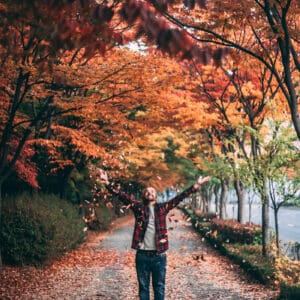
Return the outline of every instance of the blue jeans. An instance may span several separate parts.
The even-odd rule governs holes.
[[[137,275],[139,286],[139,294],[140,300],[149,300],[150,298],[149,288],[150,282],[150,277],[152,273],[152,284],[154,292],[154,300],[164,300],[165,290],[166,265],[167,260],[165,253],[161,254],[153,255],[150,256],[139,251],[137,251],[136,256],[136,267]]]

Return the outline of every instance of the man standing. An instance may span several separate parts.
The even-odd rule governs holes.
[[[137,250],[136,255],[136,269],[139,286],[139,296],[141,300],[149,300],[149,294],[150,277],[152,274],[152,282],[155,300],[163,300],[165,293],[166,259],[166,252],[169,248],[168,241],[168,237],[166,223],[166,217],[169,211],[177,206],[180,202],[191,194],[197,191],[202,184],[210,180],[210,177],[199,177],[195,184],[167,202],[161,203],[157,203],[157,191],[152,187],[147,187],[142,194],[142,201],[135,200],[125,193],[114,187],[109,182],[106,172],[101,170],[100,177],[105,183],[109,191],[118,196],[122,202],[133,210],[135,218],[135,224],[131,247]]]

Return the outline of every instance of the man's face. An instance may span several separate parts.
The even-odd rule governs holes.
[[[155,189],[151,187],[149,187],[145,189],[144,196],[145,200],[148,200],[150,202],[156,202],[157,198],[157,193]]]

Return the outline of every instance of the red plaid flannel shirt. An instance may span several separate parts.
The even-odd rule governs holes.
[[[159,254],[169,249],[168,236],[166,222],[166,217],[169,211],[177,206],[180,202],[191,194],[197,190],[192,186],[181,193],[169,201],[164,203],[156,203],[154,207],[155,221],[155,237],[156,249]],[[112,186],[108,186],[109,191],[118,196],[121,201],[126,205],[130,205],[130,207],[133,211],[135,216],[135,223],[134,230],[131,247],[134,249],[139,249],[144,238],[146,230],[148,225],[149,219],[149,206],[144,204],[142,201],[138,201],[134,199],[125,193],[114,189]]]

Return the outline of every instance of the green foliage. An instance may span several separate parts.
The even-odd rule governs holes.
[[[87,168],[83,168],[79,170],[75,168],[71,172],[66,185],[65,198],[69,201],[77,204],[81,203],[85,200],[87,199],[91,199],[93,195],[92,194],[93,183],[91,179],[90,180],[88,170]]]
[[[280,286],[280,299],[289,300],[291,300],[300,299],[300,285],[290,285],[283,283],[281,283]]]
[[[98,231],[103,230],[107,230],[109,226],[110,223],[116,218],[116,214],[114,212],[112,208],[106,207],[105,205],[101,205],[99,206],[94,208],[94,213],[91,218],[87,219],[87,225],[90,230],[94,230]]]
[[[213,161],[205,160],[205,158],[203,158],[205,163],[206,169],[209,170],[209,174],[213,175],[215,177],[220,179],[229,178],[232,176],[232,167],[228,161],[229,160],[225,157],[215,157]]]
[[[195,217],[194,210],[190,208],[186,207],[183,208],[186,214],[193,218]]]
[[[180,145],[175,143],[171,137],[167,137],[166,139],[168,143],[168,148],[162,150],[165,156],[165,161],[167,164],[170,171],[171,172],[176,172],[181,171],[187,181],[194,181],[197,176],[199,176],[199,172],[192,161],[184,157],[178,156],[177,157],[176,152],[180,147]]]
[[[29,264],[38,265],[56,258],[81,243],[84,239],[84,224],[75,207],[52,195],[37,195],[23,194],[13,198],[5,198],[3,202],[2,219],[2,229],[0,237],[2,248],[3,259],[5,263],[17,265],[24,264]]]
[[[298,197],[294,199],[293,206],[295,206],[300,207],[300,197]]]
[[[274,284],[275,278],[275,270],[274,261],[270,258],[263,257],[261,253],[262,251],[260,245],[253,245],[241,244],[237,243],[235,244],[222,244],[221,250],[226,256],[230,257],[233,261],[241,266],[245,270],[261,283],[268,284]]]
[[[89,176],[89,173],[87,167],[77,168],[73,168],[69,170],[65,170],[57,173],[52,174],[50,171],[48,161],[48,156],[44,154],[41,150],[36,161],[40,171],[39,173],[38,180],[42,191],[48,194],[55,194],[66,200],[71,203],[78,205],[88,199],[89,201],[93,196],[91,192],[94,184]]]
[[[147,109],[144,105],[140,104],[142,105],[139,105],[132,110],[128,115],[128,117],[127,115],[128,120],[135,120],[138,113],[141,112],[146,112],[147,110]]]

